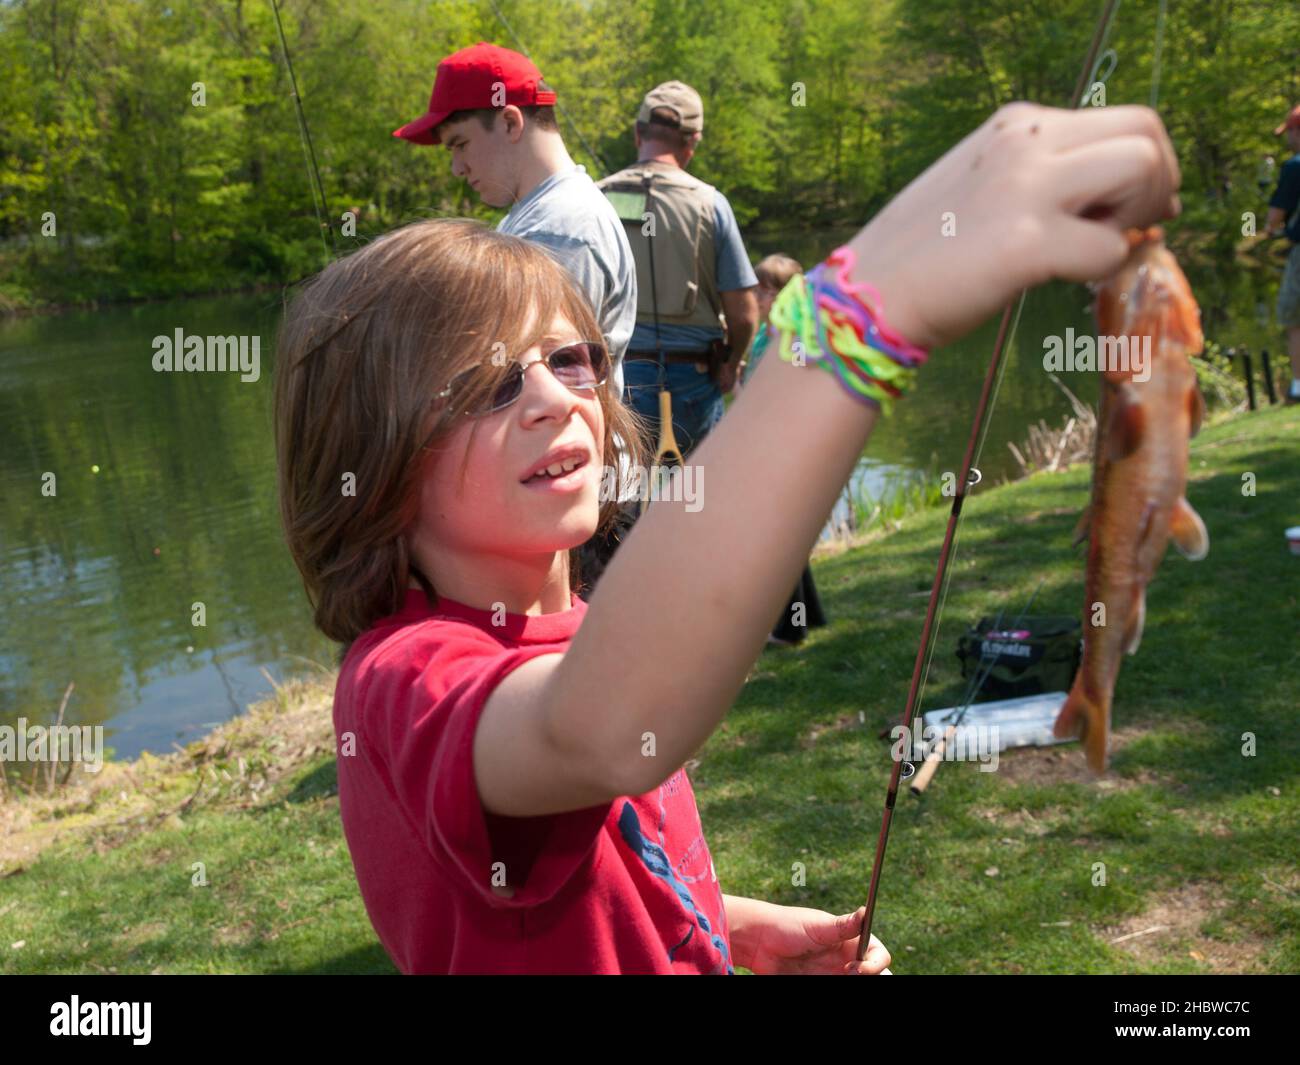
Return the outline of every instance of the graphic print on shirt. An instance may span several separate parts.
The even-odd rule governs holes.
[[[660,820],[655,827],[656,841],[643,831],[637,810],[631,801],[625,800],[619,816],[619,828],[623,839],[650,872],[668,885],[681,903],[684,919],[687,923],[684,937],[668,950],[670,964],[676,959],[676,955],[701,932],[717,953],[717,966],[714,971],[734,974],[725,937],[712,924],[696,903],[688,883],[703,880],[703,876],[689,876],[675,868],[663,845],[663,828],[667,816],[664,803],[664,790],[675,791],[679,785],[676,774],[659,787]],[[704,848],[702,835],[688,847],[688,854],[693,855]]]

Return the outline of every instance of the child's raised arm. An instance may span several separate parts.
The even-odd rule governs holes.
[[[719,425],[690,458],[704,470],[702,508],[690,513],[679,503],[657,502],[635,527],[601,578],[586,617],[565,655],[536,658],[507,677],[488,700],[475,740],[475,769],[483,802],[493,812],[521,816],[560,812],[650,790],[681,766],[705,741],[729,709],[876,423],[876,412],[848,395],[831,374],[768,357]],[[1023,289],[1053,278],[1099,279],[1116,270],[1126,256],[1125,227],[1147,225],[1177,212],[1178,165],[1156,113],[1140,106],[1067,111],[1016,103],[1002,109],[912,183],[853,239],[854,281],[873,284],[890,325],[914,344],[932,348],[960,338]]]

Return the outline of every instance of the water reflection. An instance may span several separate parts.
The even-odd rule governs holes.
[[[234,715],[271,688],[262,669],[277,677],[302,667],[291,655],[328,663],[332,647],[312,631],[299,581],[278,532],[271,439],[269,366],[256,383],[241,382],[237,374],[159,374],[151,369],[152,339],[182,326],[188,335],[256,334],[267,353],[278,307],[277,297],[240,297],[77,313],[9,322],[0,331],[0,568],[7,595],[0,611],[0,722],[51,720],[68,681],[76,681],[66,720],[75,724],[109,724],[106,742],[122,756],[167,749]]]
[[[110,726],[108,742],[123,757],[191,740],[271,691],[265,671],[276,678],[332,663],[335,647],[315,632],[297,575],[284,547],[278,523],[270,410],[272,346],[279,296],[267,295],[104,309],[0,323],[0,620],[0,723],[51,721],[69,680],[76,682],[66,721]],[[992,321],[969,339],[933,354],[915,393],[880,425],[853,486],[879,495],[887,479],[904,470],[958,471],[997,325]],[[986,486],[1018,473],[1006,441],[1019,441],[1032,421],[1060,424],[1070,413],[1068,402],[1042,370],[1043,337],[1090,329],[1087,292],[1079,285],[1054,284],[1031,293],[1008,351],[1004,384],[992,413],[981,465]],[[1277,284],[1272,271],[1189,269],[1199,299],[1214,304],[1223,342],[1271,348],[1281,366],[1283,349],[1267,314]],[[238,374],[156,373],[152,368],[153,338],[179,329],[190,335],[259,335],[264,359],[259,381],[241,382]],[[754,237],[748,243],[759,254],[783,249],[810,264],[848,236],[849,232]],[[1065,381],[1086,403],[1096,399],[1096,381],[1077,373]],[[202,604],[206,625],[195,626],[196,604]]]

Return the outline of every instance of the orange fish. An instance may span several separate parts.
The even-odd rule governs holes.
[[[1203,349],[1199,310],[1183,272],[1165,245],[1160,227],[1128,231],[1130,254],[1117,274],[1097,288],[1098,368],[1102,373],[1091,504],[1080,520],[1076,543],[1088,538],[1083,661],[1055,724],[1056,737],[1081,736],[1090,768],[1097,773],[1105,771],[1112,695],[1122,653],[1135,654],[1143,631],[1146,589],[1171,540],[1188,559],[1203,559],[1209,550],[1205,525],[1185,499],[1190,438],[1199,430],[1205,407],[1189,357]]]

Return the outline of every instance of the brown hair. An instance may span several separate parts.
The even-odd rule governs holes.
[[[693,135],[685,133],[680,129],[680,119],[673,109],[665,106],[653,108],[649,122],[636,121],[635,126],[638,135],[642,141],[652,141],[673,152],[681,152],[693,144]]]
[[[479,121],[483,129],[490,131],[494,128],[495,120],[501,109],[489,107],[456,111],[452,113],[438,125],[439,129],[448,124],[452,124],[474,118]],[[539,129],[558,132],[559,128],[553,105],[527,105],[518,107],[528,121],[535,123]],[[553,91],[545,81],[537,81],[537,89],[543,91]]]
[[[755,274],[760,284],[777,291],[783,289],[794,277],[803,272],[799,262],[787,255],[776,253],[767,256],[754,266]]]
[[[468,219],[437,219],[407,225],[334,262],[304,284],[286,311],[277,340],[274,410],[280,509],[289,549],[302,576],[319,630],[347,645],[379,619],[399,610],[412,577],[432,600],[438,592],[414,564],[406,538],[418,511],[425,450],[454,429],[456,419],[443,420],[433,399],[457,373],[475,367],[482,370],[463,397],[467,407],[492,392],[512,367],[491,365],[492,356],[503,351],[511,358],[538,343],[557,313],[567,318],[584,339],[601,339],[601,331],[587,301],[564,270],[539,247]],[[643,426],[612,391],[612,375],[597,393],[604,417],[603,465],[617,465],[614,433],[623,440],[632,466],[643,464]],[[598,534],[613,525],[619,504],[602,502]],[[570,550],[571,590],[580,590],[577,548]]]

